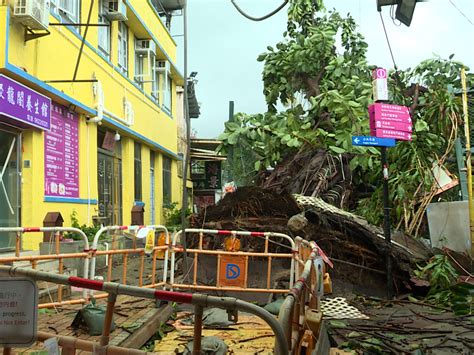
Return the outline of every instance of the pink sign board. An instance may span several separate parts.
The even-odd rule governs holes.
[[[406,123],[394,121],[384,120],[375,120],[371,118],[370,121],[370,128],[371,130],[383,128],[384,129],[395,130],[407,132],[412,132],[412,124],[410,123]]]
[[[45,181],[44,192],[45,196],[75,198],[79,198],[79,160],[78,115],[75,113],[70,113],[65,106],[53,104],[51,112],[51,130],[45,133]]]
[[[387,73],[386,69],[382,68],[377,68],[373,70],[372,75],[372,79],[386,79],[387,77]]]
[[[394,105],[388,104],[376,103],[369,106],[369,114],[371,119],[377,120],[394,121],[394,122],[409,123],[411,124],[412,120],[408,108],[405,106]]]
[[[384,128],[380,129],[371,130],[371,135],[380,138],[393,138],[399,140],[411,141],[412,139],[412,134],[411,132],[407,132],[388,129],[382,129]]]

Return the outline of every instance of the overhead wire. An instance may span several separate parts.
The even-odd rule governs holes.
[[[379,13],[383,28],[386,39],[390,53],[391,57],[394,67],[395,70],[398,70],[395,60],[391,45],[386,28],[383,18],[382,14],[380,11]]]
[[[238,12],[245,17],[250,20],[255,21],[262,21],[267,19],[271,17],[277,13],[282,9],[288,4],[289,0],[284,0],[282,4],[277,8],[268,14],[261,17],[256,17],[249,15],[240,8],[235,1],[236,0],[231,0],[231,2]]]
[[[454,0],[449,0],[449,1],[454,8],[468,21],[471,25],[474,25],[474,23],[459,7],[452,1]]]

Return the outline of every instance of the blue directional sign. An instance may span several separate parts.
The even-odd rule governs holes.
[[[229,263],[229,264],[226,265],[226,278],[231,280],[236,279],[240,276],[240,268],[238,265]]]
[[[390,147],[394,147],[396,144],[396,140],[392,138],[381,138],[370,136],[352,136],[352,145],[355,146],[375,146]]]

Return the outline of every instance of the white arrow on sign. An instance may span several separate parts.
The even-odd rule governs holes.
[[[357,138],[355,138],[354,141],[357,145],[359,143],[359,139]]]

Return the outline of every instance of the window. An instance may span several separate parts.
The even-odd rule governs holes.
[[[123,22],[119,22],[118,27],[119,31],[118,32],[118,66],[122,71],[123,73],[128,74],[128,27]]]
[[[100,52],[108,58],[110,58],[111,42],[111,23],[106,17],[108,1],[106,0],[100,0],[99,5],[99,9],[98,24],[106,24],[109,26],[98,26],[98,48]]]
[[[164,94],[163,103],[164,107],[168,109],[171,113],[172,107],[172,80],[168,75],[167,80],[167,85],[165,91],[164,89]]]
[[[171,159],[166,157],[163,157],[163,165],[162,169],[163,169],[162,173],[163,177],[163,203],[164,205],[168,205],[171,203],[172,199],[172,195],[171,188],[172,190],[171,181]]]
[[[134,181],[135,179],[134,188],[134,195],[135,201],[141,201],[142,199],[142,173],[141,150],[141,146],[139,143],[135,142],[134,149]]]
[[[143,89],[144,77],[144,61],[145,59],[143,54],[136,51],[135,52],[135,82],[139,85],[141,89]],[[135,36],[135,48],[137,48],[137,42],[139,41]]]
[[[58,15],[61,19],[62,23],[80,23],[80,6],[81,0],[51,0],[50,7],[52,13]]]
[[[158,104],[160,101],[160,75],[157,71],[156,68],[153,68],[152,73],[152,92],[151,94],[152,96]]]

